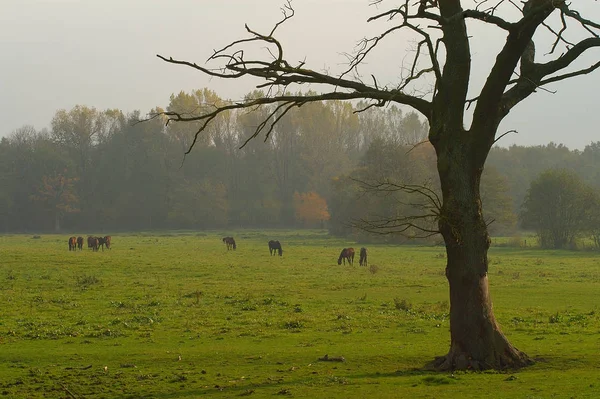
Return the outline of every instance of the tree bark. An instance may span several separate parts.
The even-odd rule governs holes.
[[[55,232],[58,233],[59,233],[61,228],[60,221],[60,214],[57,210],[55,213],[54,228]]]
[[[438,370],[473,370],[519,368],[533,363],[527,356],[511,345],[503,334],[494,317],[489,289],[487,253],[490,245],[490,239],[482,212],[479,188],[483,165],[476,153],[486,149],[476,149],[473,145],[450,138],[435,144],[438,157],[438,170],[442,189],[443,201],[439,223],[439,228],[446,245],[447,260],[446,273],[450,290],[450,319],[451,341],[450,349],[447,355],[437,358],[431,365]],[[470,133],[462,130],[462,136]]]

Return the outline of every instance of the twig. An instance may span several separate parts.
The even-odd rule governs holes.
[[[74,399],[78,399],[78,397],[74,394],[63,384],[61,384],[61,385],[63,389],[70,397]]]

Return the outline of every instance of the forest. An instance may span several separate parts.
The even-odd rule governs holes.
[[[234,110],[218,115],[203,132],[195,137],[201,123],[167,123],[164,116],[148,117],[171,111],[194,117],[226,102],[207,88],[171,95],[167,109],[154,108],[144,115],[140,110],[127,114],[117,109],[100,110],[80,104],[69,110],[57,110],[47,129],[38,130],[26,124],[0,141],[0,232],[138,231],[142,230],[240,228],[328,228],[333,235],[400,241],[424,236],[414,229],[407,229],[404,235],[370,235],[353,222],[429,213],[424,223],[435,224],[435,212],[422,201],[422,191],[392,190],[388,187],[424,187],[434,193],[439,192],[435,152],[427,140],[428,126],[416,114],[394,106],[379,108],[356,102],[335,101],[310,103],[282,115],[273,107],[250,111]],[[543,173],[553,170],[566,171],[593,195],[577,206],[588,210],[600,187],[600,142],[591,143],[580,151],[552,143],[533,147],[512,146],[504,148],[501,141],[490,152],[481,183],[483,210],[493,235],[510,235],[523,228],[535,230],[539,227],[527,214],[532,185]],[[268,114],[280,119],[266,139],[249,140]],[[263,96],[262,91],[248,93],[246,98]],[[582,220],[591,220],[590,215],[581,215]],[[193,151],[185,153],[195,141]]]

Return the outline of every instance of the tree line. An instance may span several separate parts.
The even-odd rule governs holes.
[[[102,111],[79,104],[70,110],[57,110],[48,129],[38,130],[25,125],[0,141],[0,230],[7,232],[33,231],[187,229],[254,227],[328,227],[332,234],[367,239],[402,241],[409,239],[436,238],[436,210],[435,197],[441,195],[434,148],[426,141],[428,126],[413,112],[405,112],[397,107],[369,107],[359,102],[332,101],[310,103],[281,115],[276,106],[253,111],[237,110],[219,114],[202,134],[196,135],[201,123],[167,123],[164,117],[147,118],[139,110],[128,114],[116,109]],[[491,149],[481,182],[483,212],[493,234],[511,235],[520,227],[536,231],[545,247],[571,247],[578,234],[589,233],[600,241],[592,212],[600,182],[600,142],[590,144],[582,152],[559,145],[495,147]],[[192,117],[228,103],[208,88],[171,95],[167,109],[151,109],[149,114],[175,112]],[[553,232],[539,222],[549,217],[532,214],[532,210],[560,215],[561,206],[550,207],[554,193],[537,196],[549,177],[559,177],[575,184],[557,184],[579,199],[569,206],[581,210],[579,219],[571,217],[568,229],[563,221],[552,222]],[[272,119],[281,118],[265,140],[248,140],[268,114]],[[374,235],[367,232],[386,233],[401,230],[404,235]],[[259,97],[265,94],[256,90],[245,98]],[[389,223],[408,218],[412,223]],[[194,150],[185,154],[194,141]]]
[[[149,119],[139,111],[126,114],[116,109],[101,111],[91,107],[79,105],[70,110],[57,110],[48,128],[37,132],[31,125],[20,128],[0,141],[0,231],[135,230],[149,229],[247,227],[320,227],[330,218],[326,200],[332,195],[331,178],[350,172],[375,137],[415,144],[424,139],[428,127],[413,113],[405,113],[397,107],[354,112],[365,104],[339,102],[309,104],[282,117],[265,142],[254,140],[247,142],[267,112],[278,118],[277,107],[249,112],[241,110],[222,114],[213,120],[207,131],[195,137],[198,126],[184,123],[167,123],[164,117]],[[155,108],[147,114],[175,111],[190,116],[208,111],[218,105],[228,103],[208,88],[171,95],[167,109]],[[248,94],[247,98],[264,94],[257,91]],[[194,141],[194,150],[185,154]]]

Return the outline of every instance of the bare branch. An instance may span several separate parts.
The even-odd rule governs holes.
[[[333,100],[369,99],[375,101],[374,106],[382,106],[390,102],[409,105],[427,117],[430,113],[431,103],[420,97],[403,93],[406,84],[428,72],[432,71],[440,75],[434,48],[430,39],[424,31],[406,22],[400,26],[393,28],[371,41],[366,40],[350,65],[350,69],[338,77],[305,68],[303,62],[297,66],[293,66],[285,60],[282,45],[273,35],[278,27],[293,17],[294,13],[289,0],[283,9],[283,19],[277,23],[267,36],[250,29],[246,24],[246,29],[250,37],[234,41],[219,50],[215,50],[207,61],[222,61],[221,68],[211,69],[191,62],[158,55],[160,59],[166,62],[193,68],[209,76],[221,78],[235,79],[245,76],[259,78],[265,81],[256,87],[268,89],[268,96],[219,106],[214,110],[199,116],[188,116],[175,112],[167,112],[161,113],[168,118],[167,122],[183,122],[198,121],[202,122],[187,153],[191,150],[197,141],[198,136],[218,114],[231,110],[249,108],[271,104],[279,104],[258,126],[255,131],[242,146],[246,145],[249,140],[264,132],[267,138],[282,115],[276,116],[279,111],[286,113],[293,107],[299,107],[308,102]],[[424,36],[422,44],[428,47],[433,67],[416,71],[417,56],[411,75],[407,82],[398,89],[378,88],[377,81],[373,78],[374,85],[370,86],[359,80],[344,79],[344,74],[357,66],[382,38],[400,27],[406,27]],[[272,93],[285,93],[286,88],[295,84],[324,84],[334,88],[333,92],[316,95],[302,95],[294,96]],[[247,59],[243,49],[238,48],[251,43],[265,43],[271,60]]]
[[[406,0],[405,4],[397,8],[375,16],[368,19],[369,22],[379,19],[386,16],[392,19],[399,14],[402,18],[402,22],[398,25],[388,29],[378,36],[368,39],[364,39],[359,42],[359,48],[354,56],[350,60],[349,68],[342,73],[340,77],[344,76],[361,64],[371,51],[385,38],[391,34],[404,28],[407,28],[417,33],[423,37],[423,41],[419,43],[416,55],[411,68],[411,75],[397,90],[403,90],[412,81],[417,79],[426,72],[434,72],[437,80],[441,79],[441,69],[437,57],[437,43],[435,47],[431,40],[431,36],[417,25],[410,23],[409,20],[418,19],[430,19],[439,23],[441,19],[439,16],[426,12],[425,9],[421,9],[415,14],[409,14],[409,1]],[[423,70],[419,73],[415,75],[414,71],[418,63],[420,53],[420,49],[423,44],[427,45],[431,67]]]
[[[539,71],[544,77],[559,71],[567,67],[586,51],[592,48],[600,47],[600,38],[595,37],[593,38],[588,38],[581,41],[575,45],[559,58],[544,64],[539,65]]]
[[[504,30],[510,31],[514,25],[499,17],[493,15],[493,11],[489,12],[480,11],[476,9],[469,9],[462,12],[444,20],[444,23],[451,23],[455,20],[461,18],[467,19],[465,18],[475,19],[487,23],[495,25]]]
[[[506,132],[497,137],[494,141],[494,145],[497,142],[505,136],[511,133],[519,133],[515,130],[510,130]]]
[[[581,75],[588,74],[593,71],[600,67],[600,61],[591,66],[580,70],[565,74],[552,77],[541,81],[539,85],[541,86],[547,84],[570,78]]]
[[[593,37],[582,40],[571,48],[564,54],[555,60],[542,64],[532,64],[526,74],[522,74],[516,82],[516,85],[503,94],[499,110],[502,116],[506,115],[515,105],[533,93],[536,89],[548,84],[574,77],[587,74],[600,68],[600,62],[594,64],[586,68],[584,68],[564,74],[546,77],[567,68],[584,53],[593,48],[600,48],[600,38]]]
[[[504,92],[519,61],[523,61],[530,67],[533,63],[535,49],[532,45],[532,38],[537,29],[556,8],[561,3],[565,0],[539,1],[528,0],[523,9],[524,14],[523,18],[513,25],[507,38],[506,43],[500,52],[479,96],[474,112],[472,127],[477,131],[488,131],[488,135],[480,135],[479,139],[486,146],[491,146],[493,142],[493,133],[500,119],[508,112],[506,108],[509,104],[503,104],[505,96]],[[523,76],[521,80],[521,86],[514,89],[525,95],[524,87],[531,90],[528,95],[536,89],[534,84],[532,89],[529,82],[524,81],[525,77],[536,83],[536,79],[531,76]],[[490,115],[499,115],[495,118],[490,118]]]
[[[587,19],[583,18],[578,11],[572,10],[570,9],[570,5],[564,2],[558,6],[563,13],[569,17],[574,19],[578,21],[582,26],[585,29],[595,37],[599,37],[598,33],[594,32],[592,28],[600,30],[600,24]]]
[[[438,233],[438,230],[429,226],[434,225],[438,219],[441,211],[441,200],[437,193],[432,189],[424,185],[406,184],[398,184],[385,180],[372,183],[352,178],[350,179],[358,183],[363,191],[372,194],[388,196],[394,193],[401,192],[410,195],[417,195],[426,201],[424,203],[418,202],[405,202],[397,200],[399,204],[415,210],[418,214],[408,214],[392,218],[388,216],[375,216],[354,220],[352,226],[366,231],[381,234],[403,234],[410,230],[413,234],[415,229],[425,233],[425,236],[416,235],[415,237],[427,237]]]

